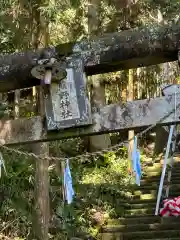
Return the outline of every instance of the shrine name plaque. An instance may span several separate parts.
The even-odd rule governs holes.
[[[45,105],[47,125],[47,130],[55,130],[68,128],[88,125],[92,123],[90,107],[86,92],[86,77],[84,72],[82,63],[81,59],[73,59],[72,63],[68,65],[66,69],[67,73],[67,77],[58,83],[52,83],[50,87],[49,92],[45,99]]]

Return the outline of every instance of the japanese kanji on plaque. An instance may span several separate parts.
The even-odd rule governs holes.
[[[78,59],[73,60],[73,64],[69,65],[66,69],[67,73],[67,77],[57,83],[52,83],[50,87],[50,94],[46,96],[45,103],[46,110],[47,126],[48,130],[55,130],[91,124],[91,120],[89,102],[86,93],[86,77],[83,71],[82,60]]]

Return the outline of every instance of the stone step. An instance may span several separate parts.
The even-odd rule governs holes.
[[[139,239],[137,240],[142,239],[140,240],[145,239],[151,239],[164,238],[162,237],[166,238],[170,238],[175,237],[180,239],[180,230],[162,230],[156,231],[156,230],[154,231],[142,231],[127,233],[120,234],[120,236],[123,236],[123,240],[132,240],[132,239],[134,240]]]
[[[170,238],[169,239],[177,238],[180,239],[180,230],[154,230],[150,231],[139,231],[124,233],[120,232],[106,233],[102,233],[102,235],[101,240],[121,240],[119,239],[128,240],[136,240],[159,239],[157,238],[161,239],[165,238],[166,239]]]
[[[159,189],[159,182],[157,183],[147,184],[141,185],[137,187],[138,186],[134,186],[134,191],[132,192],[136,191],[134,192],[138,191],[142,191],[146,189],[149,190],[155,190]],[[170,188],[174,190],[176,189],[180,189],[180,181],[176,183],[172,182],[170,185]],[[165,183],[164,181],[164,188],[166,188],[167,184],[167,180]]]
[[[147,178],[149,179],[142,178],[140,184],[142,185],[138,186],[135,184],[132,185],[132,189],[146,188],[150,188],[152,186],[153,189],[155,185],[156,186],[159,186],[160,182],[160,177],[156,178],[158,179],[153,179]],[[180,176],[175,177],[171,178],[171,184],[180,184]],[[164,182],[165,185],[167,185],[168,181],[167,177],[165,177]]]
[[[154,177],[154,176],[158,177],[159,176],[160,178],[161,172],[162,171],[148,171],[144,173],[142,177],[144,178],[145,177]]]
[[[120,207],[124,207],[126,209],[135,209],[150,208],[154,208],[156,204],[156,203],[155,201],[151,202],[138,203],[134,203],[134,201],[132,201],[128,203],[121,203]]]
[[[142,192],[141,194],[133,195],[129,196],[131,197],[126,198],[127,203],[131,203],[131,205],[134,200],[137,203],[141,203],[141,201],[149,201],[149,200],[153,202],[153,201],[156,202],[157,200],[157,191],[153,190],[155,191],[152,190],[152,192],[148,191],[150,192],[145,191],[147,192]],[[169,198],[172,198],[180,196],[180,192],[176,191],[171,191],[170,189]]]
[[[172,176],[180,175],[180,170],[178,169],[173,169],[172,172]],[[167,173],[166,172],[166,174],[167,174]]]
[[[179,240],[179,238],[159,238],[157,239],[153,239],[156,240]],[[152,239],[147,239],[150,240]],[[143,238],[143,240],[144,240],[144,239]]]
[[[156,203],[156,198],[152,199],[141,199],[143,200],[139,199],[129,199],[121,200],[123,199],[118,199],[117,203],[121,206],[121,205],[125,205],[140,204],[151,204]]]
[[[116,211],[117,216],[122,217],[128,218],[129,217],[137,217],[135,218],[139,217],[141,218],[143,216],[151,216],[155,214],[155,210],[156,204],[155,202],[154,206],[151,207],[147,206],[140,208],[133,208],[133,207],[129,209],[125,208],[120,208],[118,212],[118,208]],[[160,208],[162,207],[160,204]]]
[[[112,219],[108,220],[107,225],[129,225],[142,224],[146,224],[163,223],[170,223],[168,224],[175,223],[180,223],[180,217],[175,217],[163,218],[159,216],[151,215],[147,216],[149,217],[145,216],[141,216],[140,218],[134,217],[128,217],[124,218]]]
[[[155,185],[157,186],[153,185],[151,186],[153,187],[147,186],[141,186],[135,190],[133,191],[132,189],[132,195],[136,195],[134,196],[138,195],[147,194],[151,194],[155,196],[157,195],[159,187],[159,184]],[[180,184],[171,184],[170,187],[170,194],[171,192],[173,196],[174,195],[179,194],[180,196]],[[166,184],[163,188],[165,189],[166,188]]]
[[[172,178],[171,181],[172,184],[179,184],[180,182],[180,178],[178,177],[176,178]]]
[[[153,213],[149,213],[148,215],[148,213],[143,215],[141,214],[137,214],[137,213],[134,215],[126,214],[128,215],[120,216],[120,215],[117,217],[122,217],[130,219],[131,218],[138,218],[147,217],[148,218],[155,214],[155,210]]]
[[[143,194],[150,194],[154,196],[158,195],[157,194],[158,188],[157,186],[156,189],[152,189],[144,188],[145,189],[142,188],[139,190],[132,191],[132,194],[135,196],[141,196]]]
[[[142,224],[124,225],[108,225],[104,227],[103,227],[102,231],[103,233],[107,232],[109,233],[116,232],[135,232],[138,228],[138,231],[146,231],[169,230],[174,230],[179,229],[179,222],[176,222],[172,223],[160,223]]]
[[[133,209],[124,210],[124,214],[123,215],[124,217],[133,216],[137,216],[139,217],[151,214],[151,215],[155,213],[155,205],[154,208],[148,208],[150,207],[145,208]]]
[[[153,178],[154,177],[158,178],[158,176],[160,180],[161,175],[161,171],[148,171],[146,172],[142,175],[142,179]],[[180,170],[178,169],[173,169],[172,172],[172,178],[178,178],[176,177],[180,176]],[[166,177],[168,172],[166,170],[166,175],[165,175]]]
[[[148,166],[143,169],[146,171],[153,171],[151,172],[156,171],[160,171],[158,170],[162,171],[163,167],[164,166],[160,163],[155,163],[151,166]],[[173,169],[178,169],[180,172],[180,163],[178,162],[177,164],[176,161],[173,165]]]
[[[159,166],[159,163],[158,166],[154,165],[149,167],[144,168],[143,171],[144,169],[144,174],[146,174],[146,172],[158,172],[158,173],[162,171],[162,165]]]
[[[160,163],[156,163],[151,166],[146,167],[146,174],[143,175],[141,182],[141,186],[137,187],[135,184],[132,188],[132,192],[129,192],[129,199],[118,202],[120,207],[116,212],[117,216],[124,216],[117,219],[109,220],[107,226],[103,227],[102,240],[137,240],[149,239],[164,240],[168,239],[175,240],[180,239],[180,228],[179,230],[180,217],[163,218],[159,216],[154,216],[155,209],[157,197],[157,193],[161,176],[162,166]],[[170,197],[176,197],[180,195],[180,163],[174,165],[171,181],[170,192]],[[165,185],[167,182],[166,177],[165,179]]]
[[[179,180],[180,174],[180,173],[177,174],[173,173],[171,179],[172,184],[175,180],[177,182]],[[180,183],[180,182],[179,182],[179,183]]]
[[[155,200],[151,201],[147,200],[136,200],[134,201],[132,200],[128,202],[123,202],[119,201],[116,203],[120,209],[121,211],[122,209],[122,208],[126,210],[136,209],[149,208],[154,208],[156,204],[156,201]]]
[[[154,240],[179,240],[179,236],[178,238],[157,238],[159,239],[155,238]],[[145,239],[148,240],[153,240],[151,239]],[[143,238],[142,240],[144,240]]]
[[[161,223],[161,219],[163,219],[159,216],[150,215],[149,217],[145,216],[140,217],[142,218],[132,217],[113,219],[108,220],[107,224],[110,225],[121,225],[119,224],[125,225],[123,224],[127,225],[140,224],[147,223],[145,224]]]
[[[154,173],[155,176],[158,176],[159,175],[160,176],[162,172],[162,169],[157,170],[153,169],[155,170],[151,169],[153,170],[149,171],[148,170],[143,172],[142,176],[143,175],[145,178],[147,176],[148,178],[148,174],[149,172],[151,176],[151,173]],[[172,173],[175,172],[175,173],[178,172],[179,173],[180,172],[180,168],[178,167],[173,167],[172,172]],[[168,171],[168,169],[166,169],[166,174]],[[156,172],[156,175],[155,174]]]
[[[140,195],[132,195],[131,197],[131,201],[134,200],[138,201],[137,200],[139,201],[142,200],[155,200],[156,202],[157,196],[156,194],[147,193],[143,193]]]
[[[176,162],[180,162],[180,152],[174,152],[173,157],[174,155],[174,159]]]
[[[141,182],[142,184],[146,184],[147,182],[147,184],[152,182],[155,183],[160,181],[161,175],[160,173],[160,175],[150,176],[142,176]],[[180,175],[178,174],[176,174],[172,173],[172,177],[171,180],[174,181],[172,180],[179,181],[180,183]],[[166,173],[165,178],[167,175]],[[166,181],[166,178],[165,179]]]
[[[169,194],[169,198],[172,198],[180,196],[180,192],[178,188],[178,192],[177,190],[173,190],[170,188]]]
[[[129,193],[128,197],[126,199],[127,202],[137,201],[136,202],[147,200],[146,201],[150,200],[152,201],[156,201],[157,197],[157,194],[145,193],[140,194],[142,195],[134,195],[131,193]]]
[[[155,184],[160,181],[160,176],[155,176],[153,177],[142,177],[141,180],[141,185],[146,185],[147,183],[147,185],[152,183]],[[180,180],[180,177],[177,179]]]

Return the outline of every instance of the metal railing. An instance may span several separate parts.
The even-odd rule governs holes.
[[[159,209],[160,203],[162,196],[164,182],[167,166],[168,165],[167,183],[166,191],[165,196],[167,199],[169,195],[169,190],[171,179],[173,163],[174,163],[173,153],[174,153],[176,145],[176,141],[177,129],[176,125],[171,125],[169,134],[168,141],[165,154],[163,166],[160,182],[157,199],[155,213],[155,215],[159,215]],[[168,162],[168,158],[170,159],[169,163]],[[169,157],[170,154],[170,158]]]
[[[170,159],[168,166],[167,175],[167,183],[166,187],[165,198],[168,198],[169,196],[169,192],[171,180],[172,173],[174,161],[174,155],[173,157],[176,148],[177,132],[177,127],[174,128],[172,143],[171,149],[171,153],[169,154],[171,154]]]

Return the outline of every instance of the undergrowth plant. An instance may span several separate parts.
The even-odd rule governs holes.
[[[69,239],[73,237],[78,237],[82,239],[98,239],[99,232],[101,228],[106,222],[110,218],[123,215],[123,209],[120,203],[123,199],[125,201],[131,198],[131,189],[133,185],[133,179],[128,170],[127,148],[121,146],[117,152],[110,152],[87,159],[77,159],[70,161],[71,170],[75,195],[74,199],[72,204],[68,205],[62,201],[62,177],[57,170],[57,166],[60,170],[60,164],[54,164],[49,167],[50,181],[51,214],[50,225],[50,231],[49,235],[50,239],[58,240]],[[4,235],[11,237],[25,239],[30,235],[32,229],[33,215],[34,189],[34,159],[7,152],[3,150],[3,155],[7,171],[7,176],[3,174],[0,180],[0,202],[1,206],[0,211],[1,215],[0,220],[0,226]],[[66,150],[65,156],[75,156],[84,152],[81,143],[77,144],[77,140],[68,140],[68,146]],[[54,156],[60,156],[65,148],[67,142],[57,142],[50,145],[50,154]],[[71,155],[68,149],[71,148]]]

